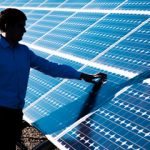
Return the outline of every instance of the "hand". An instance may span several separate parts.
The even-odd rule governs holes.
[[[82,79],[86,81],[87,82],[95,83],[94,80],[94,79],[98,78],[102,78],[100,79],[104,81],[102,82],[106,81],[107,77],[107,75],[103,73],[100,73],[92,75],[83,73],[81,73],[80,79]]]

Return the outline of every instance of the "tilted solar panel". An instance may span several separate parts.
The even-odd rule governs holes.
[[[79,149],[80,146],[83,149],[106,149],[104,148],[111,149],[149,149],[150,144],[149,143],[149,119],[150,115],[148,111],[149,107],[149,103],[150,97],[149,93],[150,89],[149,84],[135,84],[137,80],[134,80],[133,85],[127,89],[119,95],[114,97],[109,103],[107,103],[101,107],[94,113],[89,117],[76,126],[72,129],[68,130],[69,131],[61,136],[59,140],[66,148],[73,149]],[[131,80],[127,80],[128,83],[132,82]],[[148,76],[150,76],[150,72],[147,72]],[[109,92],[109,97],[113,92]],[[144,88],[144,92],[140,90]],[[102,98],[97,99],[100,101]]]
[[[28,18],[27,25],[27,32],[24,37],[23,42],[39,55],[53,62],[70,65],[76,69],[90,74],[101,72],[108,74],[108,80],[99,89],[97,93],[93,91],[93,84],[82,81],[62,79],[49,77],[35,70],[31,70],[26,98],[26,102],[24,110],[26,120],[46,135],[48,139],[61,149],[91,149],[95,150],[104,149],[149,149],[150,145],[150,114],[149,110],[150,106],[150,42],[149,38],[150,36],[150,2],[146,0],[141,1],[137,0],[114,0],[116,1],[104,0],[100,1],[94,0],[87,0],[81,1],[67,0],[37,1],[13,1],[6,0],[0,2],[0,9],[13,6],[21,9],[26,13]]]

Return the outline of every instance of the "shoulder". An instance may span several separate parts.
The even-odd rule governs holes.
[[[23,44],[19,44],[19,49],[20,49],[29,55],[32,55],[33,53],[31,49],[30,51],[30,49],[27,45]]]
[[[29,49],[27,45],[23,44],[20,44],[19,42],[19,48],[25,50],[29,51]]]

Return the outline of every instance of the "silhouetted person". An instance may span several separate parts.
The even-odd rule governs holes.
[[[91,81],[98,76],[96,75],[91,75],[79,72],[71,67],[66,65],[59,65],[55,63],[50,62],[42,57],[38,56],[33,52],[26,46],[18,43],[22,38],[25,32],[26,32],[25,27],[26,21],[27,19],[25,14],[21,11],[17,9],[10,8],[3,10],[0,14],[0,33],[1,31],[0,40],[0,149],[9,150],[16,150],[16,141],[20,138],[21,134],[21,129],[22,117],[23,115],[22,110],[24,106],[25,101],[24,100],[26,92],[29,75],[30,68],[33,68],[44,73],[53,77],[59,77],[71,79],[83,79],[88,82],[92,82]]]

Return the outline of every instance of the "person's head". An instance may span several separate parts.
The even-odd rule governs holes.
[[[25,28],[25,24],[27,19],[26,15],[21,11],[17,9],[13,8],[8,8],[0,12],[0,29],[1,33],[10,43],[11,44],[15,44],[22,39],[23,34],[26,32]]]

